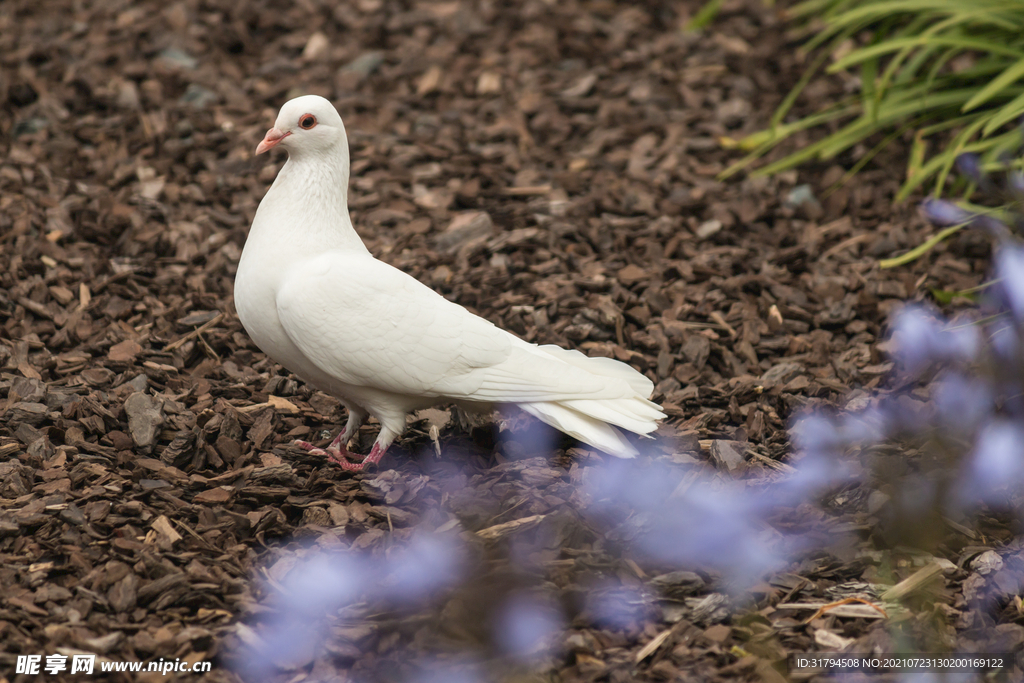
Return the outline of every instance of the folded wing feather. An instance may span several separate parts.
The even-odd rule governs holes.
[[[590,358],[575,350],[529,344],[449,301],[405,273],[363,254],[332,251],[310,258],[288,271],[277,295],[277,314],[289,338],[322,372],[336,380],[356,386],[372,387],[399,394],[491,403],[514,403],[556,428],[610,452],[629,457],[636,450],[607,422],[641,434],[652,432],[663,415],[657,405],[647,400],[654,388],[650,380],[623,363],[607,358]]]

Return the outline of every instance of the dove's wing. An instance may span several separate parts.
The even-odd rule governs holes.
[[[411,396],[436,397],[485,402],[531,402],[613,398],[635,395],[635,390],[623,379],[595,374],[515,337],[445,298],[401,271],[366,254],[332,251],[308,259],[288,270],[276,299],[279,318],[289,338],[320,371],[341,382]]]

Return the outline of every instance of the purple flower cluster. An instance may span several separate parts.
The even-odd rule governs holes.
[[[236,666],[246,680],[269,680],[275,670],[303,665],[319,656],[328,630],[328,617],[340,614],[353,603],[369,600],[384,600],[398,608],[421,606],[453,586],[466,574],[466,556],[464,546],[450,535],[418,534],[402,547],[395,548],[384,559],[350,551],[291,553],[284,556],[270,572],[283,574],[274,583],[266,604],[266,617],[258,628],[247,630],[246,646],[239,652]]]
[[[992,212],[971,211],[947,200],[929,199],[921,204],[922,214],[937,226],[969,225],[992,234],[995,244],[991,277],[983,291],[977,315],[970,319],[947,320],[938,311],[921,304],[908,304],[895,315],[891,325],[893,356],[910,376],[929,382],[929,401],[922,402],[897,396],[880,399],[869,412],[839,417],[805,416],[794,425],[793,436],[799,452],[834,455],[849,447],[909,436],[927,439],[948,457],[942,462],[954,473],[948,499],[940,502],[947,511],[967,512],[982,504],[1010,507],[1013,496],[1024,493],[1024,246],[1014,234],[1024,223],[1024,218],[1008,212],[997,221]],[[999,192],[1004,201],[1003,211],[1024,200],[1024,175],[1012,171],[1001,188],[985,174],[977,156],[966,154],[958,158],[957,167],[975,185],[988,192]]]
[[[781,533],[764,522],[774,514],[816,500],[827,489],[849,481],[852,474],[838,458],[826,456],[805,458],[795,473],[771,484],[751,486],[746,483],[712,476],[699,476],[686,486],[686,471],[661,462],[616,461],[590,471],[584,482],[584,491],[591,503],[588,509],[591,516],[609,526],[616,527],[618,536],[626,540],[632,555],[664,567],[699,568],[720,573],[725,580],[723,588],[735,593],[742,592],[771,572],[782,570],[798,553],[807,549],[809,540],[798,533]],[[824,430],[821,435],[827,439],[830,435]]]

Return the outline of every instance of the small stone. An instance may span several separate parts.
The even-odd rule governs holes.
[[[129,431],[132,438],[136,445],[141,448],[147,448],[153,445],[164,421],[162,405],[152,397],[142,392],[135,392],[128,397],[124,404],[125,411],[128,415]]]
[[[141,102],[138,89],[135,83],[130,80],[124,80],[117,84],[118,92],[116,101],[118,106],[122,108],[135,110],[140,108]]]
[[[817,198],[816,198],[810,185],[804,184],[795,187],[787,193],[784,199],[784,205],[789,208],[802,210],[806,217],[813,220],[819,217],[823,214],[823,209]]]
[[[196,83],[190,83],[183,94],[179,99],[179,103],[188,105],[198,109],[203,109],[215,104],[219,101],[219,95],[216,93]]]
[[[493,222],[489,214],[483,211],[472,211],[457,214],[448,226],[434,240],[434,245],[437,250],[443,253],[450,254],[456,252],[465,243],[476,238],[488,236],[494,233],[495,229]]]
[[[326,53],[329,46],[329,39],[323,32],[317,31],[312,34],[308,40],[302,52],[302,58],[309,61],[318,59]]]
[[[732,127],[740,124],[748,118],[751,112],[752,107],[749,101],[739,98],[734,98],[721,103],[718,108],[718,115],[724,125]]]
[[[494,72],[485,71],[481,73],[477,80],[476,91],[478,95],[483,95],[496,94],[501,92],[502,82],[501,75]]]
[[[124,636],[122,632],[118,631],[114,631],[106,635],[94,638],[84,640],[83,643],[89,650],[100,655],[105,654],[115,647],[116,645],[120,643]]]
[[[163,61],[173,66],[190,70],[195,69],[198,65],[198,60],[180,49],[173,47],[168,47],[161,51],[158,56]]]
[[[143,373],[141,373],[125,384],[136,390],[136,391],[143,392],[149,387],[149,382],[148,377]]]
[[[798,363],[788,362],[784,362],[771,367],[761,376],[760,381],[763,387],[767,389],[780,385],[784,385],[797,376],[806,373],[805,367]]]
[[[880,491],[874,490],[868,497],[867,504],[868,514],[877,514],[890,500],[890,496]]]
[[[786,195],[783,203],[790,208],[797,208],[808,202],[817,201],[810,185],[806,184],[802,184],[791,189]]]
[[[342,71],[356,74],[361,77],[365,77],[371,75],[383,63],[384,57],[383,52],[377,51],[371,51],[361,55],[354,60],[342,67]]]
[[[716,219],[712,219],[701,224],[695,231],[696,236],[701,239],[706,239],[722,230],[723,225],[721,221]]]
[[[992,550],[987,550],[976,557],[971,563],[971,568],[978,573],[982,575],[986,575],[1003,568],[1004,563],[1000,555],[996,552]]]
[[[433,65],[417,80],[416,91],[418,96],[424,96],[437,90],[441,82],[443,75],[441,68],[437,65]]]

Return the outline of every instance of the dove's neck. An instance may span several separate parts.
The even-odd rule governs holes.
[[[347,201],[349,174],[348,153],[331,158],[293,155],[288,160],[259,206],[248,240],[257,239],[264,242],[282,256],[295,250],[305,255],[331,249],[367,251],[350,219]]]

